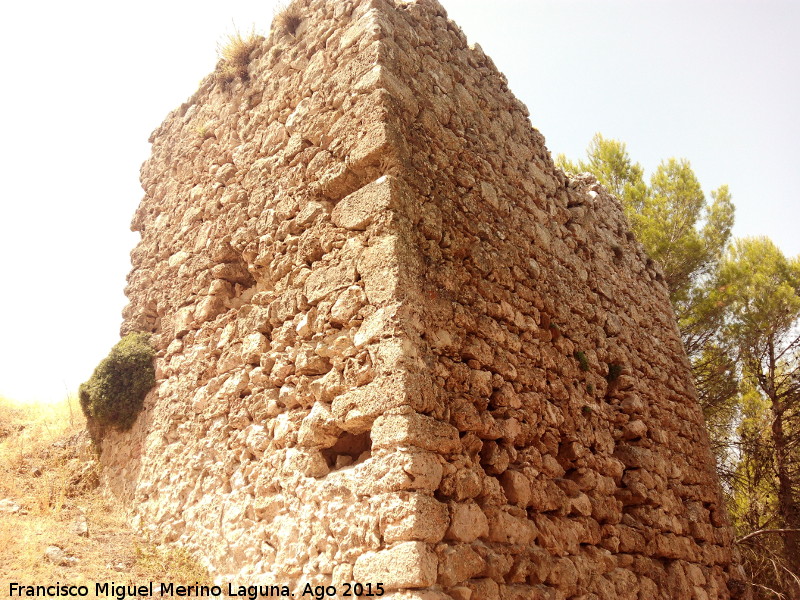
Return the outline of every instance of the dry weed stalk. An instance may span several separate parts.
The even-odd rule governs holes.
[[[780,529],[765,529],[750,533],[735,541],[735,545],[739,548],[748,577],[747,583],[753,588],[754,596],[757,600],[772,598],[780,600],[788,600],[795,598],[800,588],[800,574],[794,573],[788,564],[785,556],[774,547],[775,540],[772,535],[779,535],[792,530]]]

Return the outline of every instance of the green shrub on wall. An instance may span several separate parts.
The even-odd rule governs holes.
[[[91,426],[102,428],[110,426],[122,430],[127,430],[132,426],[142,408],[144,398],[155,383],[155,373],[153,362],[155,352],[149,341],[149,333],[130,333],[124,337],[113,347],[108,356],[101,361],[90,378],[79,387],[80,404]]]

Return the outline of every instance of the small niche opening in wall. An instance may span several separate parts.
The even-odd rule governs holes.
[[[353,434],[346,432],[342,433],[335,445],[322,451],[322,453],[331,469],[340,469],[350,465],[362,462],[371,456],[371,449],[372,443],[369,431],[358,434]]]

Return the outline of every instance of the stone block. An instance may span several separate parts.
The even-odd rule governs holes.
[[[331,220],[335,225],[351,230],[364,230],[378,217],[393,207],[398,183],[392,176],[382,176],[339,201],[331,213]]]
[[[402,145],[402,139],[394,127],[387,123],[373,123],[364,133],[350,152],[350,162],[355,170],[357,169],[379,164],[381,160],[394,155],[399,145]]]
[[[357,277],[355,266],[351,263],[344,262],[327,266],[321,266],[313,269],[305,282],[304,291],[308,302],[313,305],[337,291],[348,288],[356,281]]]
[[[178,310],[174,318],[174,332],[173,334],[175,338],[180,338],[191,330],[194,325],[194,316],[195,308],[192,306],[187,306]]]
[[[400,268],[398,264],[398,255],[400,242],[395,235],[386,235],[376,240],[365,249],[358,263],[358,271],[361,277],[368,302],[378,305],[385,304],[396,300],[400,283]]]
[[[382,582],[386,590],[392,590],[402,588],[421,588],[431,586],[436,583],[438,562],[436,555],[431,551],[426,543],[417,541],[410,541],[401,543],[388,549],[364,554],[357,559],[354,566],[353,575],[355,580],[364,583],[371,582],[375,583]]]
[[[439,421],[431,417],[415,413],[410,414],[390,415],[380,416],[375,420],[372,431],[373,446],[377,448],[392,448],[400,446],[412,446],[445,454],[456,452],[460,450],[461,446],[458,430],[450,424]]]
[[[442,545],[437,549],[438,563],[438,583],[443,586],[452,586],[481,574],[486,566],[485,560],[468,544],[458,544],[456,545]]]
[[[489,528],[487,517],[478,505],[473,500],[461,503],[450,503],[450,525],[446,535],[447,539],[464,542],[471,542],[483,537],[488,536]]]
[[[472,592],[472,599],[475,600],[479,599],[484,600],[501,600],[500,595],[500,589],[497,583],[491,579],[487,578],[480,579],[472,579],[464,582],[464,586],[469,588]]]
[[[318,401],[301,423],[298,435],[298,442],[304,446],[313,447],[328,448],[334,445],[339,438],[341,431],[337,426],[328,406]]]
[[[508,544],[526,545],[531,543],[535,539],[538,532],[534,523],[526,518],[516,517],[502,510],[498,510],[489,521],[489,534],[488,539],[493,542]]]
[[[366,303],[366,296],[362,288],[357,285],[353,285],[341,292],[337,298],[331,309],[331,322],[335,324],[346,324],[357,315],[359,311]]]
[[[245,337],[242,343],[242,361],[247,364],[251,364],[256,365],[260,363],[261,355],[267,351],[267,341],[264,335],[260,333],[254,333]]]
[[[388,543],[404,541],[423,541],[433,543],[442,541],[449,524],[449,515],[447,505],[426,494],[409,492],[402,492],[393,494],[386,494],[375,497],[373,501],[380,519],[380,525],[384,540]]]
[[[407,383],[403,376],[388,378],[379,378],[365,385],[348,391],[336,397],[332,403],[332,413],[341,428],[356,434],[369,430],[377,417],[390,410],[409,405],[412,400],[408,394]]]
[[[531,483],[525,475],[517,471],[508,470],[503,473],[500,479],[502,487],[509,502],[524,507],[529,505],[531,498]]]
[[[431,452],[416,450],[411,451],[405,450],[386,454],[382,453],[372,456],[366,467],[362,477],[357,481],[357,492],[363,494],[375,494],[407,490],[415,491],[433,492],[438,488],[441,481],[443,469],[438,455]]]

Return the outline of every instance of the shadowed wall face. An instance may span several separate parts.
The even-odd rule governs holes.
[[[158,384],[132,432],[108,436],[102,453],[112,485],[135,503],[140,525],[201,552],[217,575],[291,584],[383,583],[387,590],[416,590],[395,597],[436,600],[536,598],[729,598],[728,580],[735,567],[705,431],[665,288],[628,229],[619,204],[591,179],[568,180],[555,168],[542,139],[488,57],[471,47],[436,2],[362,1],[293,3],[300,22],[293,34],[278,27],[250,53],[245,76],[228,81],[213,76],[153,134],[153,156],[141,169],[145,197],[132,223],[143,239],[134,251],[123,330],[154,331]]]

